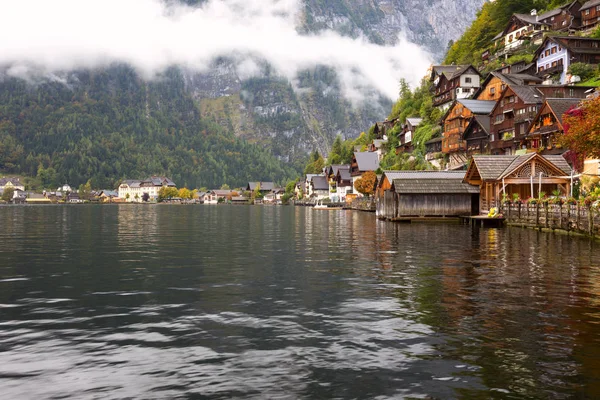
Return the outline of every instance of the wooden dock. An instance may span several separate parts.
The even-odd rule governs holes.
[[[470,224],[471,226],[475,226],[487,228],[498,228],[503,227],[505,222],[505,218],[501,217],[502,218],[493,218],[485,216],[465,216],[459,218],[463,224]]]

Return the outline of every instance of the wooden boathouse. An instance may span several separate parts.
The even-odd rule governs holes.
[[[380,219],[396,220],[424,218],[447,218],[479,214],[479,187],[463,182],[465,171],[387,171],[383,176],[377,192],[377,214]],[[389,189],[383,188],[391,182]]]
[[[474,155],[463,182],[480,187],[480,210],[486,214],[492,207],[499,207],[504,193],[512,199],[513,194],[518,194],[522,200],[531,197],[538,198],[541,191],[550,194],[555,190],[560,190],[563,195],[570,195],[571,169],[565,158],[560,155],[541,155],[537,153],[523,155]]]

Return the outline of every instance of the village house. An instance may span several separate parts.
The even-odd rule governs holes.
[[[25,202],[27,204],[50,204],[53,202],[45,196],[45,195],[37,193],[31,193],[26,197]]]
[[[338,201],[342,202],[346,201],[348,195],[354,193],[353,183],[350,168],[340,168],[337,173],[335,177],[336,191],[336,196]]]
[[[226,190],[222,189],[220,190],[212,190],[206,193],[201,199],[204,204],[209,204],[214,205],[220,202],[224,202],[233,196],[233,190]]]
[[[600,0],[591,0],[583,4],[580,9],[581,17],[581,24],[583,32],[590,32],[594,30],[598,25],[600,21]]]
[[[490,122],[489,151],[493,154],[499,155],[506,154],[514,154],[517,150],[526,148],[525,139],[529,125],[537,113],[543,101],[543,95],[534,86],[526,86],[512,85],[505,88],[500,99],[490,113]]]
[[[545,15],[538,16],[536,11],[533,9],[531,14],[513,14],[505,27],[505,29],[493,38],[495,55],[498,57],[503,56],[507,56],[513,53],[521,47],[529,43],[537,44],[541,43],[543,33],[550,29],[550,24],[543,23],[539,18]]]
[[[485,154],[489,152],[489,138],[491,130],[490,125],[490,117],[486,115],[475,115],[469,123],[463,134],[463,139],[466,144],[466,154],[468,158],[475,154]]]
[[[549,36],[544,39],[542,45],[535,51],[534,58],[537,68],[537,75],[545,79],[550,82],[558,82],[561,84],[574,83],[573,78],[568,72],[570,65],[574,63],[583,63],[595,65],[600,64],[600,39],[591,38],[576,36]]]
[[[412,152],[414,148],[412,140],[413,140],[414,134],[419,125],[423,122],[422,118],[406,118],[406,120],[402,130],[398,136],[398,140],[399,142],[396,148],[396,154],[407,152]]]
[[[79,194],[74,192],[70,192],[72,193],[67,194],[65,201],[68,203],[75,204],[84,203],[84,200],[80,198]]]
[[[115,199],[119,197],[117,191],[109,190],[101,190],[97,195],[101,202],[108,203],[114,202]]]
[[[392,220],[399,219],[411,219],[429,217],[453,217],[475,215],[479,213],[479,187],[463,182],[465,175],[465,171],[386,171],[377,190],[376,214],[379,218]]]
[[[57,187],[57,192],[68,193],[73,192],[73,190],[69,184],[63,184],[63,185],[58,188]]]
[[[497,102],[491,101],[462,99],[454,102],[442,119],[443,129],[442,152],[449,155],[449,168],[454,169],[463,167],[467,163],[466,147],[466,143],[463,138],[465,130],[475,115],[488,115]]]
[[[571,169],[569,165],[561,155],[549,155],[543,156],[536,153],[532,153],[524,155],[505,155],[501,156],[487,155],[474,155],[465,176],[464,182],[480,187],[480,210],[485,214],[493,207],[499,207],[503,193],[512,198],[513,194],[518,194],[521,199],[526,199],[530,197],[538,198],[541,191],[550,194],[555,190],[560,190],[563,195],[567,195],[571,193],[569,189]]]
[[[345,190],[342,192],[345,186],[340,187],[339,184],[345,185],[345,182],[341,181],[338,182],[337,178],[340,171],[345,170],[348,176],[350,173],[350,165],[332,165],[325,168],[325,175],[327,178],[329,185],[329,197],[335,202],[342,201],[345,197]]]
[[[319,175],[312,178],[311,183],[311,193],[310,197],[317,200],[321,200],[329,197],[329,183],[327,177],[323,175]]]
[[[24,191],[25,189],[24,185],[21,183],[19,178],[13,177],[3,177],[1,178],[0,179],[0,194],[2,194],[3,193],[5,189],[11,189]]]
[[[371,152],[354,152],[354,153],[351,165],[350,172],[352,179],[352,186],[360,178],[361,178],[364,173],[370,171],[376,171],[379,167],[379,158],[377,153]]]
[[[576,0],[569,3],[539,15],[538,20],[542,23],[548,25],[551,31],[558,32],[577,32],[581,27],[582,21],[581,10],[582,4]]]
[[[319,174],[308,174],[305,176],[304,185],[304,196],[308,198],[312,197],[312,185],[311,185],[313,177],[322,176]]]
[[[373,132],[376,139],[380,139],[387,140],[388,132],[395,126],[398,121],[398,118],[395,118],[391,120],[386,119],[385,121],[381,122],[376,122],[373,128]]]
[[[563,115],[569,110],[577,107],[582,99],[566,99],[560,98],[558,99],[546,99],[532,123],[528,131],[527,138],[527,147],[528,151],[535,151],[544,154],[561,154],[566,151],[559,143],[560,136],[564,133],[563,120]]]
[[[535,85],[540,84],[544,81],[539,77],[527,74],[508,74],[497,72],[491,72],[482,83],[481,87],[474,96],[474,99],[479,100],[498,101],[502,95],[503,91],[510,85]]]
[[[144,194],[148,194],[150,201],[156,201],[158,198],[159,190],[165,187],[177,188],[175,184],[170,178],[153,176],[143,180],[126,180],[121,183],[118,188],[118,197],[122,199],[126,199],[127,202],[142,202],[143,200]]]
[[[430,78],[434,85],[434,93],[433,106],[445,110],[454,100],[470,98],[480,86],[480,81],[481,77],[478,71],[471,65],[452,65],[450,66],[433,66]]]
[[[283,195],[285,194],[285,189],[283,188],[274,188],[273,190],[265,195],[263,199],[265,203],[276,204],[281,204],[282,202]]]
[[[443,157],[442,148],[442,143],[443,137],[440,135],[435,135],[437,136],[425,142],[425,149],[426,153],[425,155],[425,159],[439,168],[440,166],[438,160]]]
[[[247,185],[245,190],[248,191],[253,192],[256,188],[258,184],[259,186],[259,190],[264,196],[275,189],[275,184],[272,182],[249,182]]]

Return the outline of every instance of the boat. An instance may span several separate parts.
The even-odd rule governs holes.
[[[313,208],[313,209],[320,210],[341,210],[344,208],[340,207],[329,207],[321,201],[322,202],[317,201],[317,202]]]

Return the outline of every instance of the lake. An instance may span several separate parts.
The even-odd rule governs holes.
[[[93,205],[87,206],[0,206],[0,399],[186,398],[483,398],[600,398],[600,245],[590,240],[515,228],[478,229],[456,224],[400,224],[378,221],[373,214],[348,211],[325,211],[296,207],[252,206],[196,206]]]

